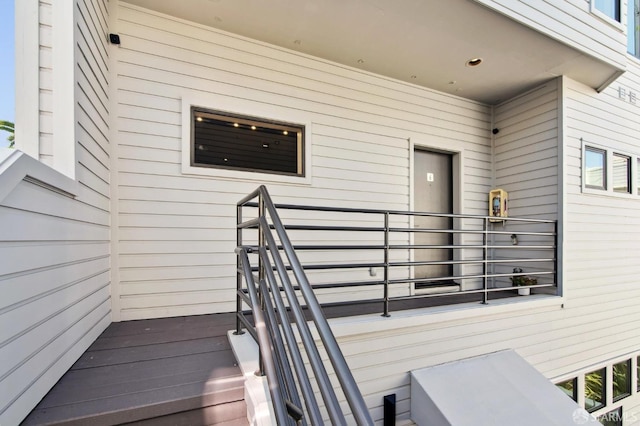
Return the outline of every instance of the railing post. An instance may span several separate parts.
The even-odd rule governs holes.
[[[260,218],[265,217],[266,220],[265,211],[264,197],[261,192],[258,199],[258,217]],[[265,235],[264,230],[261,223],[258,226],[258,244],[259,248],[265,248]],[[261,257],[258,258],[259,274],[259,282],[265,279],[264,263]],[[258,294],[261,300],[260,293]]]
[[[390,317],[389,310],[389,274],[390,252],[389,236],[390,230],[389,221],[390,215],[388,211],[384,213],[384,300],[383,317]]]
[[[485,217],[483,221],[483,291],[483,299],[482,303],[487,305],[488,301],[488,265],[488,231],[489,223],[488,218]]]
[[[258,197],[258,218],[265,218],[266,220],[264,197],[262,191],[260,191]],[[265,235],[262,223],[258,224],[258,243],[259,249],[265,248]],[[261,256],[258,256],[258,282],[264,281],[265,277],[265,266]],[[262,376],[265,374],[262,349],[259,346],[259,369],[255,374]],[[263,295],[258,287],[257,294],[260,308],[264,313],[265,307],[264,297],[267,295]]]
[[[553,281],[556,287],[556,294],[558,295],[560,290],[560,286],[558,282],[558,253],[559,249],[558,244],[558,222],[557,219],[554,223],[554,246],[553,253],[554,257],[553,266],[554,270],[553,275]]]
[[[236,286],[236,330],[234,334],[239,335],[243,334],[241,326],[240,314],[242,310],[242,300],[240,294],[242,290],[242,284],[241,263],[240,258],[237,254],[236,259],[236,277],[237,281]],[[242,239],[242,228],[239,226],[242,222],[242,205],[237,205],[236,214],[236,224],[237,222],[236,231],[236,238],[237,242],[236,247],[241,247],[243,242]]]

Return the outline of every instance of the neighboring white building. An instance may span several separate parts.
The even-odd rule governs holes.
[[[509,216],[558,220],[558,295],[464,309],[455,306],[388,318],[340,319],[331,324],[376,421],[381,419],[381,395],[397,393],[399,416],[410,416],[409,371],[511,348],[554,383],[575,378],[578,390],[584,387],[585,374],[605,367],[609,389],[596,415],[622,407],[626,425],[640,420],[640,281],[640,41],[638,0],[472,0],[279,2],[174,0],[16,0],[16,148],[0,152],[0,293],[0,425],[19,423],[82,353],[112,321],[235,311],[236,201],[264,183],[277,203],[399,210],[416,210],[416,156],[423,152],[446,154],[451,161],[452,212],[486,216],[488,191],[497,187],[510,192]],[[304,138],[295,142],[292,171],[273,173],[194,165],[198,146],[192,143],[193,107],[210,117],[219,115],[303,128]],[[620,399],[612,397],[611,380],[613,365],[629,360],[631,395]],[[327,300],[344,300],[357,296],[348,292],[327,295]],[[363,279],[354,271],[348,279]]]

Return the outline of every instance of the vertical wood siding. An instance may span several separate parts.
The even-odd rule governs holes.
[[[452,143],[465,147],[468,211],[476,213],[490,180],[489,107],[380,77],[121,3],[118,16],[118,29],[123,43],[117,52],[118,160],[119,226],[117,230],[120,284],[119,289],[122,319],[130,319],[234,310],[235,264],[235,202],[262,183],[266,183],[276,202],[285,203],[407,210],[409,206],[410,152],[409,138],[443,146]],[[243,108],[276,111],[282,120],[303,116],[311,123],[311,163],[306,165],[312,177],[309,184],[262,182],[248,172],[246,180],[184,175],[181,171],[181,98],[195,94],[210,100],[207,106],[213,109],[232,103]],[[306,242],[320,237],[300,233],[294,237]],[[349,278],[369,278],[366,270],[349,274]],[[344,294],[331,296],[342,301],[352,295]],[[307,224],[316,219],[305,217]]]
[[[74,200],[48,187],[22,180],[0,203],[0,256],[2,263],[0,274],[0,292],[3,296],[0,302],[0,379],[0,424],[12,425],[20,422],[96,338],[111,323],[109,239],[109,171],[108,120],[106,26],[108,10],[106,0],[76,0],[76,77],[77,165],[78,194]],[[51,121],[53,117],[51,103],[51,83],[52,79],[50,2],[40,1],[41,62],[40,107],[41,115],[41,162],[51,164]]]

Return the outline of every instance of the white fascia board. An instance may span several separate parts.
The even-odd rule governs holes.
[[[20,182],[26,179],[34,183],[42,186],[48,189],[70,197],[75,197],[78,192],[78,182],[60,173],[19,150],[4,148],[0,148],[0,203],[7,197]]]

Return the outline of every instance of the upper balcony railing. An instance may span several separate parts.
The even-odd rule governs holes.
[[[447,297],[447,304],[457,297],[460,302],[477,300],[487,304],[490,299],[514,296],[525,292],[557,294],[557,221],[520,218],[497,218],[475,215],[448,214],[276,204],[304,268],[320,300],[329,304],[350,304],[380,302],[383,315],[390,315],[390,302],[409,299]],[[242,244],[258,250],[257,237],[248,243],[245,236]],[[255,202],[242,205],[244,209],[256,207]]]

